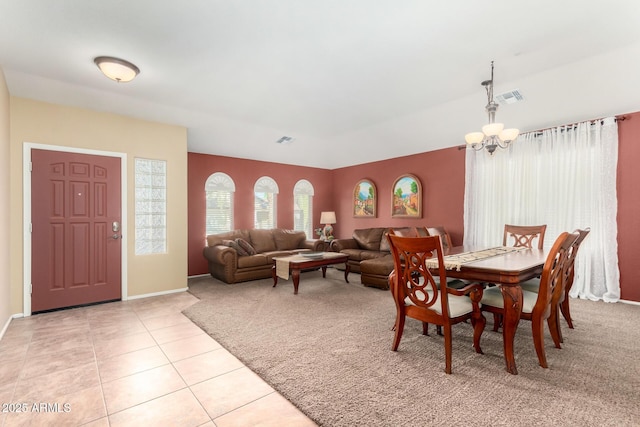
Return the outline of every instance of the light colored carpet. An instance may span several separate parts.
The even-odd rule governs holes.
[[[433,325],[429,336],[421,335],[421,323],[408,319],[398,352],[391,352],[395,307],[389,292],[360,285],[358,274],[350,274],[351,284],[345,284],[341,270],[329,269],[325,280],[319,271],[302,273],[298,296],[293,294],[292,282],[280,279],[277,287],[273,289],[271,279],[228,285],[208,277],[189,279],[189,291],[202,300],[183,312],[187,316],[321,426],[527,425],[600,426],[638,426],[640,422],[640,307],[579,300],[571,300],[575,329],[570,331],[563,322],[564,349],[555,349],[548,333],[545,341],[549,368],[545,370],[538,365],[531,336],[530,322],[522,321],[517,333],[515,347],[519,375],[513,376],[505,372],[501,334],[492,332],[490,318],[481,341],[484,355],[476,354],[472,347],[472,327],[467,324],[454,325],[453,375],[445,375],[443,337],[436,335]]]

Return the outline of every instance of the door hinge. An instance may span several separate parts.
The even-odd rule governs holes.
[[[32,172],[33,165],[31,161],[29,163],[29,171]]]
[[[30,294],[32,294],[32,284],[30,284]]]

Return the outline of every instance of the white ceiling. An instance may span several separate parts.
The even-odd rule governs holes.
[[[400,0],[106,0],[0,0],[0,61],[11,95],[184,126],[188,129],[188,151],[332,169],[464,144],[463,135],[486,124],[486,93],[480,83],[490,77],[490,61],[495,60],[495,94],[518,88],[526,101],[499,107],[496,120],[524,131],[640,110],[640,0],[486,0]],[[119,57],[135,63],[142,71],[133,82],[118,84],[101,75],[92,58],[102,55]],[[289,146],[274,143],[283,135],[296,138]]]

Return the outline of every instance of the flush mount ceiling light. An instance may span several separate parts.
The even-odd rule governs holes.
[[[489,124],[482,127],[482,132],[472,132],[465,135],[465,141],[470,147],[476,150],[480,150],[484,148],[491,154],[499,147],[504,149],[508,147],[511,142],[517,138],[519,134],[519,130],[514,128],[510,129],[504,129],[504,123],[495,123],[495,114],[499,105],[493,100],[493,77],[494,63],[492,60],[491,65],[491,79],[481,83],[486,89],[488,100],[488,104],[484,107],[488,114]]]
[[[94,62],[103,73],[104,75],[113,80],[119,82],[128,82],[134,79],[140,72],[139,68],[133,64],[125,60],[113,57],[103,56],[94,58]]]

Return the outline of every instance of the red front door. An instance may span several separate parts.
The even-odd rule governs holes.
[[[121,171],[120,158],[34,149],[32,153],[32,269],[32,312],[112,300],[121,299]]]

